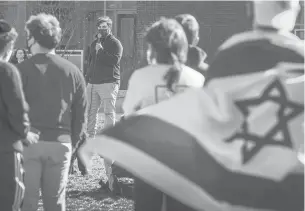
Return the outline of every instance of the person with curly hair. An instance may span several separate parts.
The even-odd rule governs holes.
[[[40,135],[39,143],[25,148],[24,153],[24,166],[27,173],[25,176],[25,185],[26,189],[22,211],[30,211],[37,210],[39,198],[39,189],[41,188],[44,210],[59,211],[65,211],[65,194],[72,151],[81,139],[84,133],[87,104],[86,87],[84,76],[77,66],[60,56],[55,54],[55,49],[61,39],[62,32],[58,19],[52,15],[42,13],[30,17],[25,26],[25,30],[27,35],[27,45],[29,50],[33,56],[17,65],[22,77],[25,96],[30,107],[29,115],[32,125]]]

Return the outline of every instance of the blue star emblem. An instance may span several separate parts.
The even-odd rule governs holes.
[[[226,140],[225,141],[230,143],[237,140],[243,140],[244,143],[241,150],[242,152],[243,164],[249,162],[264,146],[268,145],[281,146],[285,147],[292,148],[292,142],[290,134],[288,127],[288,122],[300,114],[304,112],[304,105],[293,102],[288,100],[285,90],[283,86],[279,80],[274,80],[264,91],[260,97],[256,98],[238,101],[235,102],[237,108],[241,111],[244,116],[245,120],[243,124],[240,132],[238,132],[231,137]],[[257,134],[251,131],[247,120],[251,114],[250,107],[256,106],[257,107],[267,102],[275,103],[279,108],[276,114],[278,120],[273,124],[271,128],[262,135]],[[254,146],[251,148],[247,147],[249,142],[254,143]],[[276,136],[277,134],[281,134],[280,141]],[[273,94],[271,94],[275,92],[278,94],[275,97]]]

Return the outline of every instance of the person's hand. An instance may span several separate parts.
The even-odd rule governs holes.
[[[103,47],[101,43],[96,43],[96,46],[95,49],[97,53],[100,49],[103,49]]]
[[[23,143],[27,146],[37,143],[39,139],[39,135],[35,133],[31,132],[28,132],[27,135],[26,139],[23,140]]]

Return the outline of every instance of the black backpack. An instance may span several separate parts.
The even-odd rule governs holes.
[[[126,198],[131,198],[133,197],[134,183],[134,178],[132,174],[124,169],[120,167],[114,162],[112,165],[112,174],[114,178],[114,191],[116,195],[118,195],[122,196]]]

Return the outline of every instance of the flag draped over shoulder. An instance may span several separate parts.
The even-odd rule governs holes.
[[[220,54],[210,68],[214,70],[208,77],[208,85],[202,89],[190,89],[156,105],[144,109],[101,134],[94,139],[88,141],[81,150],[84,160],[86,154],[97,153],[114,160],[124,168],[151,185],[175,199],[196,210],[215,211],[260,211],[264,210],[285,211],[304,211],[304,179],[303,166],[298,159],[298,153],[304,145],[304,52],[293,42],[287,42],[283,47],[279,45],[284,40],[291,39],[286,37],[255,32],[230,39],[220,49]]]
[[[304,175],[296,171],[300,164],[297,157],[297,152],[304,139],[303,129],[302,125],[304,116],[304,79],[302,74],[286,70],[288,63],[269,71],[213,80],[207,88],[190,90],[176,96],[169,100],[140,111],[137,116],[131,117],[111,128],[87,143],[86,148],[112,159],[125,168],[148,183],[181,202],[197,210],[248,210],[303,210],[303,199]]]

